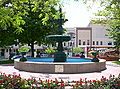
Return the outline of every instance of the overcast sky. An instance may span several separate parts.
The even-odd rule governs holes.
[[[68,20],[64,25],[64,27],[84,27],[88,26],[88,25],[90,21],[91,15],[92,17],[92,12],[96,10],[96,8],[95,8],[90,11],[88,11],[87,7],[83,4],[81,0],[77,1],[71,0],[63,0],[62,5],[63,3],[63,12],[65,12],[65,16],[67,20],[68,18]]]

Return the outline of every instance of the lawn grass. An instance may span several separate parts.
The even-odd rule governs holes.
[[[0,64],[10,64],[14,63],[14,60],[2,60],[1,62],[0,60]]]
[[[114,61],[116,62],[112,62],[119,65],[120,65],[120,61]]]

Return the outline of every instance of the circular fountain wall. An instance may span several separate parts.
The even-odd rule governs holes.
[[[24,71],[30,72],[45,73],[64,73],[62,74],[69,73],[82,73],[95,72],[99,72],[106,69],[106,61],[102,59],[101,58],[99,62],[28,62],[30,61],[25,62],[15,61],[14,63],[14,67],[19,70]]]

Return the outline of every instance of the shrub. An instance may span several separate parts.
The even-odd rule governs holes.
[[[89,54],[92,54],[93,57],[92,62],[99,62],[99,59],[97,57],[98,53],[99,55],[98,51],[90,51]]]
[[[27,58],[23,57],[19,59],[21,60],[19,61],[23,62],[27,61]]]
[[[12,75],[8,74],[10,75],[6,75],[5,73],[1,73],[0,76],[0,89],[66,89],[64,88],[68,86],[71,87],[73,89],[120,89],[120,75],[117,77],[113,76],[115,75],[110,75],[108,79],[106,77],[102,76],[103,77],[99,80],[87,80],[87,78],[78,80],[79,81],[66,81],[66,82],[62,80],[56,80],[58,79],[50,80],[51,79],[41,80],[40,77],[37,81],[35,78],[27,79],[22,79],[20,75],[16,75],[15,73]]]
[[[56,51],[52,48],[48,48],[44,51],[49,54],[54,54]]]
[[[23,46],[19,48],[18,51],[18,52],[22,53],[23,52],[24,53],[25,51],[25,53],[29,51],[29,49],[30,48],[26,47]]]
[[[84,53],[84,50],[82,48],[78,47],[74,47],[73,49],[73,53],[77,54],[82,53]]]

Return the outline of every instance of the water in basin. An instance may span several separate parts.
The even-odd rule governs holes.
[[[28,58],[27,61],[30,62],[53,62],[54,60],[54,58]],[[87,58],[67,58],[66,62],[91,62],[91,60]]]

